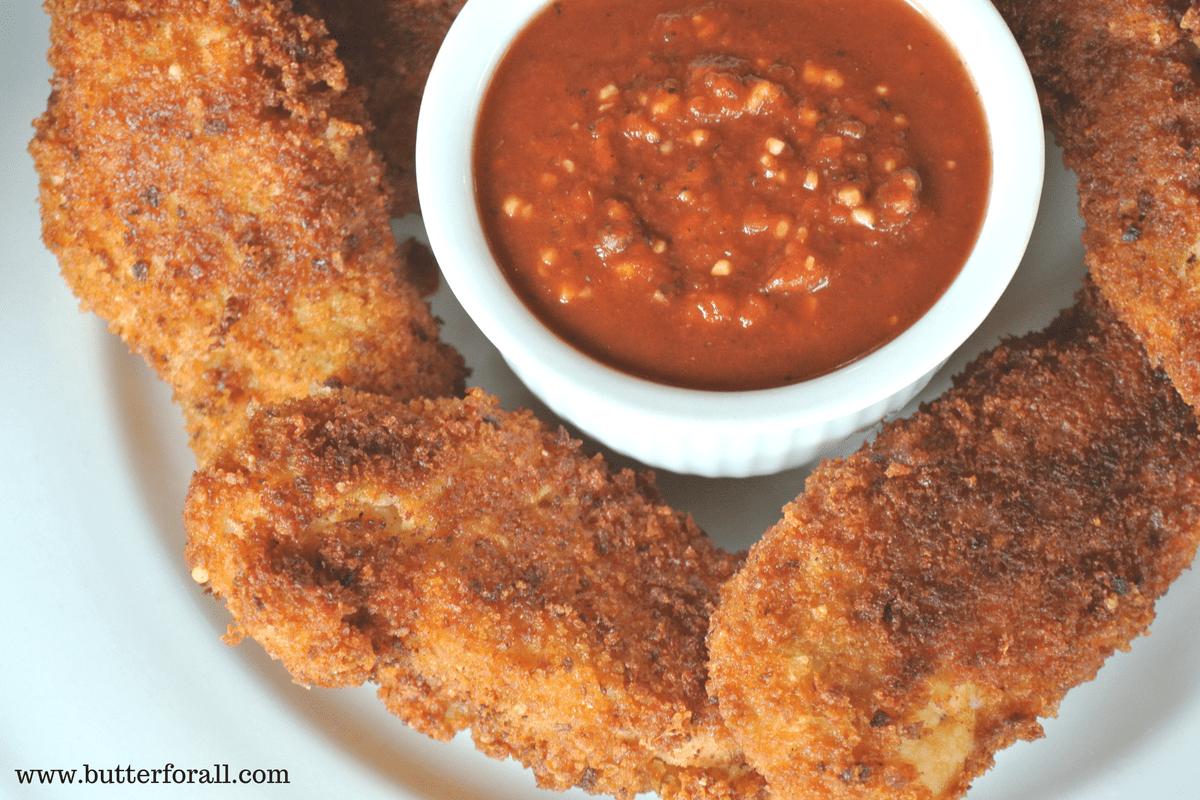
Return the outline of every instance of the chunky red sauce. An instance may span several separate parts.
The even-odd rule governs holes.
[[[866,354],[892,339],[927,311],[959,272],[981,228],[990,180],[988,133],[976,91],[954,48],[915,10],[900,0],[653,0],[560,0],[536,17],[507,52],[484,99],[475,142],[476,192],[489,243],[510,282],[535,314],[567,341],[614,367],[659,382],[701,389],[744,390],[783,385],[818,376]]]

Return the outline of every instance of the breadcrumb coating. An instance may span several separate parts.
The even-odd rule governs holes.
[[[372,145],[385,161],[387,178],[392,187],[391,212],[396,217],[419,211],[415,170],[415,148],[418,113],[429,73],[441,43],[465,0],[357,0],[353,2],[338,0],[298,0],[297,9],[324,21],[337,43],[337,55],[345,63],[349,81],[366,89],[365,108],[373,123],[370,138]]]
[[[706,692],[708,618],[719,588],[742,560],[713,546],[689,518],[662,503],[648,473],[611,472],[599,457],[587,458],[561,428],[556,434],[525,412],[507,413],[490,397],[474,389],[465,400],[422,400],[408,405],[343,389],[263,409],[253,416],[245,436],[195,476],[186,504],[187,557],[195,578],[224,600],[235,621],[233,636],[252,635],[302,683],[339,687],[374,680],[388,709],[418,730],[442,740],[469,726],[479,750],[497,758],[513,757],[532,768],[539,785],[560,790],[573,786],[622,798],[653,789],[665,798],[749,798],[762,796],[762,779],[749,769]]]
[[[298,14],[280,0],[50,0],[53,91],[30,148],[40,173],[44,235],[74,293],[175,389],[200,465],[184,511],[192,576],[225,602],[234,619],[229,641],[253,636],[302,683],[339,687],[374,681],[387,708],[416,729],[443,740],[468,727],[482,752],[530,765],[540,786],[630,797],[651,790],[666,798],[758,798],[841,798],[936,800],[961,796],[1004,746],[1041,735],[1039,720],[1151,623],[1154,602],[1194,557],[1200,532],[1200,434],[1188,404],[1200,397],[1195,137],[1198,6],[1129,0],[998,0],[1030,61],[1049,123],[1078,175],[1092,285],[1049,330],[1006,342],[978,359],[944,396],[846,459],[823,464],[746,561],[713,546],[689,518],[663,503],[649,474],[613,471],[565,436],[475,390],[462,399],[465,370],[412,282],[418,252],[393,241],[388,216],[416,210],[413,152],[417,110],[433,55],[463,0],[297,0]]]
[[[996,4],[1020,43],[1037,84],[1047,125],[1063,148],[1065,165],[1078,173],[1080,210],[1086,225],[1083,236],[1090,274],[1121,317],[1143,341],[1153,362],[1165,369],[1186,401],[1196,407],[1200,400],[1200,199],[1195,191],[1200,172],[1197,149],[1200,114],[1200,85],[1195,67],[1200,58],[1196,38],[1200,9],[1180,0],[997,0]]]
[[[1200,437],[1195,416],[1161,372],[1155,372],[1135,338],[1091,288],[1046,331],[1007,341],[972,364],[949,392],[911,417],[885,425],[874,441],[852,456],[820,465],[783,518],[751,551],[746,566],[724,587],[710,636],[712,688],[727,724],[778,800],[818,797],[941,800],[962,796],[1002,747],[1042,735],[1038,717],[1053,716],[1067,689],[1093,678],[1105,659],[1148,629],[1156,600],[1192,561],[1200,538]]]
[[[416,290],[401,278],[405,268],[390,228],[380,164],[367,143],[367,122],[358,93],[351,90],[322,25],[272,0],[50,0],[52,93],[30,148],[39,171],[44,238],[83,307],[96,313],[173,388],[201,464],[237,429],[248,406],[307,394],[318,387],[346,385],[406,398],[461,393],[466,373],[460,355],[439,340],[439,325]]]

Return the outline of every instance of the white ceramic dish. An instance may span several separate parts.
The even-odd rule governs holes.
[[[228,648],[219,641],[230,619],[222,607],[192,582],[183,558],[182,501],[193,463],[169,391],[93,317],[81,314],[39,238],[35,176],[25,147],[48,94],[47,21],[37,3],[0,2],[0,185],[0,358],[8,381],[0,397],[0,608],[0,799],[9,800],[164,798],[243,800],[353,797],[357,800],[586,800],[585,793],[538,791],[528,770],[478,754],[464,735],[447,746],[410,731],[385,711],[369,687],[355,690],[302,689],[252,641]],[[1111,659],[1095,681],[1071,691],[1043,740],[1004,750],[995,769],[976,781],[968,800],[1194,800],[1200,777],[1200,571],[1183,575],[1161,602],[1151,635]],[[1082,272],[1073,178],[1054,155],[1039,218],[1026,259],[992,315],[915,400],[935,397],[966,360],[1004,335],[1042,327],[1070,301]],[[801,491],[804,469],[738,481],[660,473],[659,484],[671,505],[691,511],[718,544],[746,548],[779,516],[781,505]],[[160,768],[169,762],[187,768],[227,762],[234,768],[288,768],[291,783],[277,786],[21,785],[15,770],[126,766]],[[463,352],[474,371],[473,381],[500,395],[506,407],[532,406],[551,420],[445,290],[435,297],[436,311],[446,319],[445,337]]]
[[[990,126],[994,168],[986,220],[972,255],[953,284],[926,315],[896,339],[867,356],[826,376],[783,388],[744,392],[707,392],[675,388],[629,376],[595,361],[550,332],[523,304],[496,266],[482,229],[475,200],[472,161],[473,125],[490,76],[512,39],[547,0],[471,0],[453,25],[431,73],[418,127],[418,189],[429,239],[449,284],[464,308],[525,384],[551,408],[611,448],[655,467],[710,476],[761,475],[805,464],[851,434],[902,408],[982,321],[1006,287],[1020,260],[1036,215],[1044,165],[1042,125],[1036,95],[1024,61],[1006,26],[987,0],[924,0],[919,5],[956,43],[977,83]]]

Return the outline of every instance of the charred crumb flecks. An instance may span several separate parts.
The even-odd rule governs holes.
[[[493,757],[515,757],[532,768],[542,786],[563,789],[573,785],[622,797],[653,790],[668,798],[753,798],[762,792],[762,780],[747,767],[706,694],[708,618],[720,587],[741,560],[714,547],[690,519],[663,504],[650,475],[610,471],[599,458],[587,458],[563,431],[548,431],[527,412],[509,413],[478,391],[465,400],[419,401],[407,406],[383,398],[342,390],[265,409],[253,418],[247,437],[195,477],[186,511],[190,567],[226,602],[239,631],[259,641],[301,681],[331,687],[374,680],[387,707],[419,731],[444,739],[469,726],[479,748]]]
[[[73,290],[173,386],[203,465],[188,497],[189,564],[235,614],[231,639],[253,634],[302,681],[332,686],[375,680],[386,705],[415,727],[443,739],[468,726],[484,752],[530,763],[542,785],[627,795],[652,787],[665,797],[763,797],[767,792],[703,691],[710,672],[703,640],[718,588],[740,561],[711,547],[686,517],[663,506],[647,477],[611,472],[523,414],[507,414],[483,397],[404,404],[347,390],[294,401],[321,386],[412,396],[461,392],[464,367],[409,284],[416,274],[390,237],[388,211],[412,210],[411,134],[425,70],[460,2],[366,3],[342,7],[318,2],[348,63],[349,82],[322,24],[271,0],[202,3],[51,0],[53,92],[31,148],[40,172],[44,234]],[[1036,720],[1150,622],[1153,602],[1194,555],[1197,525],[1195,420],[1093,292],[1047,332],[1008,342],[973,365],[947,397],[886,431],[863,453],[823,467],[727,592],[713,672],[720,699],[744,745],[784,799],[810,784],[831,798],[957,796],[1002,745],[1040,733]],[[1031,61],[1051,124],[1079,176],[1092,275],[1189,400],[1195,398],[1194,202],[1196,12],[1182,4],[1085,0],[1073,3],[999,3]],[[820,710],[825,729],[790,725],[794,709]],[[395,35],[414,39],[399,62],[381,58]],[[246,438],[235,435],[247,408],[263,406]],[[793,748],[795,730],[833,732]],[[388,181],[367,137],[389,158]],[[762,726],[744,715],[763,700]]]
[[[367,143],[368,119],[320,23],[291,13],[286,3],[265,0],[225,3],[50,0],[52,95],[30,148],[39,172],[43,234],[73,292],[173,387],[199,460],[204,462],[238,426],[249,404],[277,402],[331,382],[406,398],[461,393],[465,371],[459,355],[440,341],[437,321],[411,284],[391,231],[380,164]]]
[[[390,212],[398,217],[418,210],[415,164],[416,123],[426,81],[441,42],[466,0],[361,0],[351,3],[328,0],[297,0],[297,9],[323,21],[337,45],[337,55],[345,64],[350,83],[366,90],[364,106],[372,122],[370,137],[373,148],[382,156],[386,166],[386,177],[391,189]]]
[[[1092,678],[1105,659],[1148,628],[1156,600],[1191,561],[1200,538],[1200,438],[1195,417],[1164,375],[1153,370],[1135,338],[1091,288],[1046,331],[1006,342],[968,367],[948,393],[908,419],[887,424],[874,442],[849,458],[820,465],[781,522],[752,549],[747,565],[724,589],[711,636],[713,687],[725,720],[777,798],[840,797],[925,800],[960,797],[1001,747],[1042,734],[1037,718],[1053,714],[1067,689]]]
[[[1064,151],[1064,163],[1079,176],[1080,212],[1086,224],[1083,236],[1091,275],[1121,318],[1142,340],[1153,363],[1163,367],[1185,400],[1196,407],[1200,396],[1200,273],[1194,267],[1200,235],[1200,200],[1196,192],[1196,147],[1200,139],[1200,83],[1197,79],[1199,7],[1177,0],[997,0],[996,6],[1014,32],[1037,84],[1047,125]]]

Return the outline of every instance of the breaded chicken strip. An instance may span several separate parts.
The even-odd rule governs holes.
[[[365,106],[373,125],[370,135],[371,143],[386,163],[386,175],[393,188],[391,211],[395,217],[418,211],[415,165],[415,151],[417,119],[426,81],[440,45],[465,0],[298,0],[296,6],[300,11],[323,20],[337,44],[337,56],[344,62],[350,82],[367,90]]]
[[[748,768],[705,691],[708,618],[719,588],[741,560],[714,547],[690,519],[662,504],[648,474],[609,471],[601,459],[584,457],[562,429],[553,434],[528,412],[506,413],[487,395],[401,404],[386,398],[343,390],[263,409],[253,417],[246,436],[196,475],[186,504],[187,556],[195,578],[225,601],[235,620],[232,637],[253,636],[302,683],[339,687],[374,680],[387,707],[416,729],[442,740],[469,726],[479,749],[495,757],[513,757],[532,768],[540,785],[558,790],[574,786],[623,798],[651,789],[666,798],[744,798],[761,796],[762,779]]]
[[[40,174],[44,237],[72,290],[170,384],[183,411],[196,455],[203,464],[239,423],[249,402],[273,403],[324,386],[348,385],[404,398],[461,393],[465,373],[460,355],[438,340],[438,325],[419,293],[399,277],[404,267],[391,232],[378,161],[367,144],[365,115],[320,24],[290,12],[286,3],[262,0],[50,0],[53,91],[30,148]]]
[[[1042,735],[1038,717],[1053,716],[1067,689],[1092,678],[1107,657],[1147,630],[1156,600],[1193,559],[1200,536],[1200,437],[1195,416],[1162,374],[1153,370],[1138,342],[1091,288],[1047,330],[1005,343],[973,362],[948,393],[910,418],[886,425],[874,441],[849,458],[820,465],[783,519],[751,550],[746,566],[724,587],[710,636],[712,688],[728,726],[768,782],[773,800],[859,798],[924,800],[960,797],[1001,748]]]
[[[1080,210],[1086,225],[1083,238],[1091,275],[1120,316],[1143,341],[1153,362],[1165,369],[1186,401],[1200,408],[1200,196],[1195,189],[1200,181],[1200,88],[1196,71],[1200,50],[1193,39],[1200,13],[1184,0],[997,0],[996,4],[1016,35],[1038,86],[1048,127],[1065,150],[1064,162],[1079,175]]]

